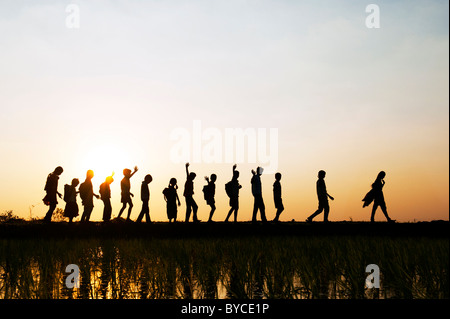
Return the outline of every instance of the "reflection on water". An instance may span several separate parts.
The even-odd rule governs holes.
[[[215,240],[197,239],[183,240],[169,239],[99,240],[95,239],[54,241],[0,240],[0,298],[110,298],[114,299],[137,298],[141,299],[190,298],[224,299],[229,298],[333,298],[448,298],[448,241],[438,239],[421,241],[404,239],[401,243],[386,239],[344,239],[337,240],[330,238],[312,239],[299,238],[254,239],[226,239]],[[381,270],[381,289],[365,289],[365,265],[377,262]],[[69,264],[77,264],[80,270],[80,288],[69,289],[65,285],[66,276],[65,268]]]

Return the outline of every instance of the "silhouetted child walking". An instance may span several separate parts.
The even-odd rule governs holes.
[[[141,192],[142,208],[140,213],[136,221],[137,222],[141,222],[145,214],[146,221],[147,223],[151,223],[151,221],[149,211],[149,201],[150,197],[149,184],[152,180],[152,176],[149,174],[147,174],[144,179],[144,180],[141,185]]]
[[[195,222],[199,222],[197,215],[198,206],[193,198],[194,190],[194,186],[193,181],[197,175],[193,172],[189,173],[189,163],[186,163],[185,168],[186,166],[186,180],[184,188],[184,192],[183,195],[185,196],[186,206],[186,215],[185,222],[189,222],[191,211],[193,211],[193,221]]]
[[[206,180],[208,184],[204,186],[203,190],[205,199],[207,204],[211,207],[211,209],[209,217],[208,222],[212,222],[212,218],[214,213],[216,209],[215,202],[215,186],[216,188],[215,182],[217,178],[216,174],[211,174],[210,179],[206,176],[205,175],[205,180]]]
[[[83,204],[84,208],[81,219],[81,222],[89,221],[92,212],[94,207],[93,200],[94,195],[98,200],[99,196],[93,192],[92,178],[94,177],[94,173],[91,169],[86,172],[86,178],[84,182],[80,185],[79,189],[80,197],[82,201],[82,206]]]
[[[49,209],[46,214],[43,220],[45,222],[51,222],[52,215],[57,205],[57,195],[62,199],[62,195],[57,191],[58,185],[59,176],[62,174],[63,170],[62,166],[57,166],[53,172],[48,175],[44,189],[46,192],[46,196],[42,199],[45,205],[49,206]]]
[[[257,219],[257,212],[259,209],[260,213],[262,222],[267,222],[266,216],[265,213],[265,205],[262,196],[262,186],[260,176],[262,175],[263,169],[262,167],[257,167],[256,173],[253,169],[252,172],[253,176],[251,180],[252,188],[252,194],[254,197],[254,204],[252,220],[253,223],[256,223]]]
[[[278,222],[280,214],[284,211],[284,206],[282,200],[282,196],[281,185],[280,181],[282,176],[281,173],[276,173],[275,176],[275,181],[273,185],[273,192],[275,208],[277,208],[276,216],[275,217],[273,221]]]
[[[326,187],[324,179],[326,174],[326,172],[322,170],[321,169],[318,173],[318,179],[316,183],[316,188],[319,204],[319,206],[317,210],[310,216],[305,220],[308,222],[312,222],[312,219],[323,211],[324,211],[324,222],[328,222],[328,216],[330,208],[329,206],[328,199],[335,200],[332,196],[327,193]]]
[[[121,181],[121,201],[123,205],[118,215],[118,218],[120,218],[128,203],[128,205],[129,205],[127,217],[126,221],[130,221],[130,217],[133,206],[132,199],[130,198],[135,196],[130,192],[131,187],[130,182],[130,178],[136,173],[138,169],[136,165],[133,172],[132,173],[130,169],[124,169],[123,172],[124,177]]]
[[[242,186],[240,185],[238,180],[239,176],[239,171],[236,170],[237,165],[235,163],[233,166],[233,173],[232,180],[228,182],[225,186],[225,188],[226,192],[230,199],[229,202],[230,207],[231,207],[225,220],[225,222],[228,222],[228,220],[233,212],[234,212],[234,222],[237,222],[237,217],[239,206],[239,191]]]
[[[69,218],[69,223],[72,223],[73,218],[77,217],[79,214],[79,209],[76,201],[76,197],[78,192],[76,189],[80,181],[76,178],[74,178],[71,183],[71,185],[66,184],[64,187],[64,200],[66,204],[64,212],[64,216]]]
[[[163,190],[164,198],[166,202],[167,212],[167,216],[169,220],[169,224],[172,220],[175,222],[177,217],[177,201],[179,206],[181,205],[177,192],[178,187],[177,185],[177,181],[175,178],[171,178],[168,187]]]
[[[113,177],[114,173],[113,172],[111,176],[106,177],[105,182],[100,185],[99,194],[100,192],[100,197],[103,202],[104,206],[103,215],[103,222],[107,222],[111,219],[112,209],[110,198],[111,198],[111,193],[110,186],[113,181],[114,181]]]

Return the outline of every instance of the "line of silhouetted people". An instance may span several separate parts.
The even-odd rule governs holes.
[[[45,186],[46,195],[43,200],[49,209],[44,218],[44,222],[50,222],[58,202],[57,197],[64,198],[65,204],[64,216],[69,218],[69,222],[79,215],[79,208],[77,202],[77,195],[79,194],[83,207],[81,222],[89,222],[94,205],[94,197],[102,200],[104,205],[103,214],[103,222],[109,222],[112,216],[111,193],[110,185],[113,181],[114,173],[106,178],[99,188],[99,194],[95,194],[92,183],[94,173],[91,169],[87,171],[85,181],[79,185],[79,180],[75,177],[71,183],[64,186],[64,195],[58,192],[58,183],[59,177],[63,172],[63,168],[59,166],[48,175]],[[375,212],[380,207],[388,222],[395,222],[388,215],[383,193],[385,171],[380,171],[370,190],[363,199],[363,207],[369,206],[373,202],[371,217],[371,222],[374,222]],[[194,198],[194,181],[197,175],[189,170],[189,163],[185,163],[186,179],[183,194],[186,206],[185,222],[189,222],[192,214],[193,222],[200,222],[197,215],[198,206]],[[262,190],[261,176],[263,172],[263,167],[257,167],[256,171],[252,169],[251,189],[254,200],[252,222],[256,222],[258,210],[262,222],[267,222]],[[323,221],[327,223],[330,209],[328,199],[335,200],[327,191],[325,181],[326,172],[320,169],[316,186],[318,201],[318,209],[305,220],[310,223],[318,215],[323,213]],[[239,206],[239,192],[242,187],[239,183],[239,172],[235,163],[232,168],[232,179],[225,184],[225,190],[228,197],[230,209],[224,222],[228,222],[231,216],[237,221]],[[133,205],[130,179],[139,170],[136,166],[133,171],[129,169],[123,169],[124,178],[120,181],[122,206],[117,217],[120,218],[128,206],[126,221],[130,221]],[[177,191],[178,187],[176,178],[171,178],[168,185],[162,192],[166,205],[169,222],[177,221],[178,208],[181,204]],[[150,193],[148,185],[153,181],[151,174],[147,174],[142,182],[140,191],[142,207],[136,222],[140,222],[145,218],[147,223],[151,223],[149,207]],[[211,222],[216,208],[215,204],[216,174],[204,177],[207,183],[203,188],[203,195],[207,205],[211,208],[207,222]],[[281,173],[276,173],[273,185],[273,196],[276,212],[273,221],[277,223],[284,208],[282,197]]]

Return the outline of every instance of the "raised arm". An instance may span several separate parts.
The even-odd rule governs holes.
[[[136,166],[135,165],[133,173],[130,175],[130,179],[138,170],[138,167]]]
[[[186,173],[187,179],[189,176],[189,171],[188,166],[189,168],[189,163],[186,163],[185,165],[186,169]]]

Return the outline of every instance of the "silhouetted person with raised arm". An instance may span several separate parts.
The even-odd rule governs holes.
[[[326,186],[324,179],[326,174],[326,172],[322,170],[321,169],[318,173],[318,179],[316,183],[316,188],[319,204],[319,206],[317,210],[310,216],[305,220],[308,222],[312,222],[312,219],[323,211],[324,213],[324,222],[328,222],[328,216],[330,208],[329,205],[328,198],[332,199],[330,200],[335,200],[332,196],[327,193]]]
[[[385,184],[384,177],[385,179],[386,174],[384,171],[380,171],[376,179],[372,185],[372,192],[373,204],[371,216],[371,222],[374,222],[375,213],[378,207],[380,207],[386,218],[388,222],[395,222],[395,220],[392,220],[388,215],[385,201],[383,192],[383,188]],[[363,207],[367,206],[365,201],[365,203]]]
[[[212,218],[214,213],[216,209],[215,202],[215,186],[216,188],[215,182],[217,178],[216,174],[211,174],[210,178],[209,179],[206,175],[205,177],[205,181],[206,180],[208,184],[204,186],[203,193],[204,191],[204,197],[207,203],[211,208],[210,214],[209,217],[208,222],[212,222]]]
[[[228,220],[233,212],[234,212],[234,222],[237,222],[237,217],[239,206],[239,191],[242,186],[240,185],[238,180],[239,176],[239,171],[236,170],[237,165],[235,163],[233,166],[233,173],[232,180],[228,182],[225,186],[225,188],[226,192],[230,199],[229,202],[230,207],[231,207],[225,220],[225,222],[228,222]]]
[[[273,191],[275,208],[277,208],[276,216],[275,217],[273,221],[278,223],[280,214],[284,211],[284,206],[282,200],[282,194],[281,185],[280,181],[282,176],[279,172],[275,174],[275,181],[273,185]]]
[[[263,169],[262,167],[257,167],[256,173],[253,169],[252,172],[253,176],[251,180],[252,188],[252,194],[254,197],[254,203],[252,221],[254,223],[256,223],[257,219],[257,212],[259,209],[261,216],[262,223],[267,221],[265,213],[265,207],[264,202],[262,196],[262,187],[261,180],[260,176],[262,175]]]
[[[100,185],[99,194],[100,192],[100,197],[104,204],[103,217],[103,221],[106,222],[110,221],[112,212],[112,208],[110,199],[111,197],[111,192],[110,187],[111,183],[115,180],[113,179],[114,171],[111,176],[106,177],[105,182]]]
[[[186,166],[186,180],[184,188],[184,192],[183,195],[185,196],[186,206],[186,215],[185,222],[189,222],[191,211],[193,211],[193,221],[195,222],[199,222],[197,215],[198,206],[193,198],[194,190],[194,186],[193,181],[197,175],[193,172],[189,173],[189,163],[186,163],[185,168]]]
[[[94,177],[94,173],[92,170],[88,170],[86,174],[86,178],[84,182],[80,185],[79,189],[80,197],[82,201],[82,206],[83,204],[84,208],[81,219],[81,222],[88,222],[90,219],[91,214],[94,207],[93,200],[94,195],[98,200],[99,196],[93,192],[92,178]]]
[[[169,224],[172,220],[176,223],[177,213],[177,201],[179,206],[181,205],[177,192],[178,187],[176,178],[171,178],[168,187],[163,190],[164,198],[166,202],[167,214],[168,220],[169,218]]]
[[[130,191],[131,188],[130,179],[138,170],[139,169],[136,165],[133,172],[129,169],[124,169],[123,172],[124,177],[121,181],[121,201],[123,205],[119,212],[118,217],[120,219],[121,215],[126,208],[127,204],[129,205],[127,217],[126,221],[131,221],[130,218],[131,213],[133,206],[132,199],[130,198],[135,196]]]
[[[72,223],[73,218],[77,217],[79,214],[79,209],[76,201],[76,197],[78,192],[76,189],[80,181],[76,178],[74,178],[71,183],[71,185],[67,184],[64,187],[64,200],[66,204],[64,211],[64,216],[69,218],[69,223]]]
[[[51,222],[52,215],[57,205],[57,195],[62,199],[62,195],[57,191],[58,185],[59,176],[62,174],[63,170],[62,166],[57,166],[53,172],[48,175],[44,189],[46,191],[46,195],[43,199],[44,204],[49,206],[49,209],[46,214],[43,220],[45,222]]]
[[[149,211],[149,201],[150,197],[149,184],[152,180],[152,176],[149,174],[147,174],[144,179],[144,180],[141,185],[141,192],[142,208],[140,213],[136,221],[137,222],[141,222],[145,214],[146,221],[147,223],[151,223],[151,221]]]

